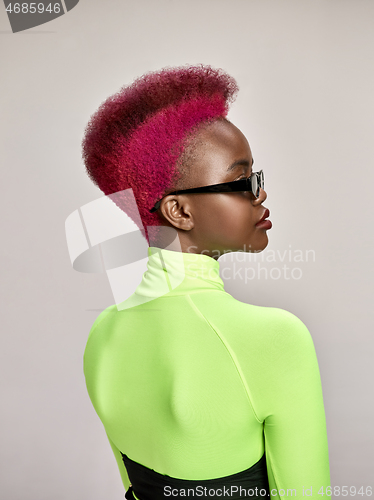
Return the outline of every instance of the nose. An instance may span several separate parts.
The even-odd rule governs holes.
[[[264,202],[267,198],[267,194],[265,190],[261,188],[260,187],[260,192],[258,197],[253,199],[252,204],[255,206],[259,205]]]

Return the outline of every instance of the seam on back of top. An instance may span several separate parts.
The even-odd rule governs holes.
[[[206,317],[200,310],[197,306],[193,301],[189,294],[186,295],[192,306],[197,312],[205,321],[209,326],[211,330],[215,332],[216,335],[220,340],[224,346],[230,357],[238,373],[240,379],[244,388],[250,405],[254,415],[256,419],[259,423],[264,424],[258,417],[251,399],[250,394],[249,388],[247,384],[239,363],[236,358],[235,354],[232,350],[230,346],[226,341],[212,325]]]

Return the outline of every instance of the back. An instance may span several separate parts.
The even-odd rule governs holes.
[[[159,260],[157,249],[150,247],[148,269],[135,292],[119,310],[114,306],[107,309],[97,318],[91,330],[84,355],[84,370],[88,391],[94,407],[105,428],[126,488],[129,483],[119,452],[124,453],[133,460],[162,474],[183,479],[208,479],[230,475],[248,468],[266,454],[269,482],[273,497],[277,498],[279,489],[293,488],[301,497],[304,487],[313,489],[312,495],[317,497],[318,489],[329,485],[328,451],[323,400],[318,365],[312,340],[306,326],[291,313],[279,309],[254,306],[238,301],[226,292],[219,274],[219,263],[210,257],[199,254],[182,254],[185,269],[181,270],[178,252],[162,250],[163,259]],[[166,284],[170,285],[166,293],[160,294]],[[180,283],[175,288],[170,287],[172,281]]]

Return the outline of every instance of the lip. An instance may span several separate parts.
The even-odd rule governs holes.
[[[270,220],[266,219],[256,224],[256,227],[259,228],[267,230],[272,228],[272,224]]]
[[[266,208],[261,218],[255,225],[258,228],[262,229],[267,230],[272,228],[272,224],[270,220],[267,220],[267,216],[268,218],[270,214],[270,211],[267,209]]]
[[[269,217],[270,213],[269,209],[265,209],[265,210],[262,216],[258,222],[257,221],[256,226],[262,222]]]

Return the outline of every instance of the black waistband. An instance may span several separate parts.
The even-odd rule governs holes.
[[[269,498],[269,490],[265,452],[258,462],[246,470],[225,477],[203,480],[192,480],[180,479],[161,474],[138,463],[121,453],[130,481],[132,485],[127,492],[125,496],[126,499],[134,499],[133,492],[139,500],[164,500],[168,498],[176,499],[189,497],[206,498],[229,498],[232,500],[237,500],[245,498]]]

